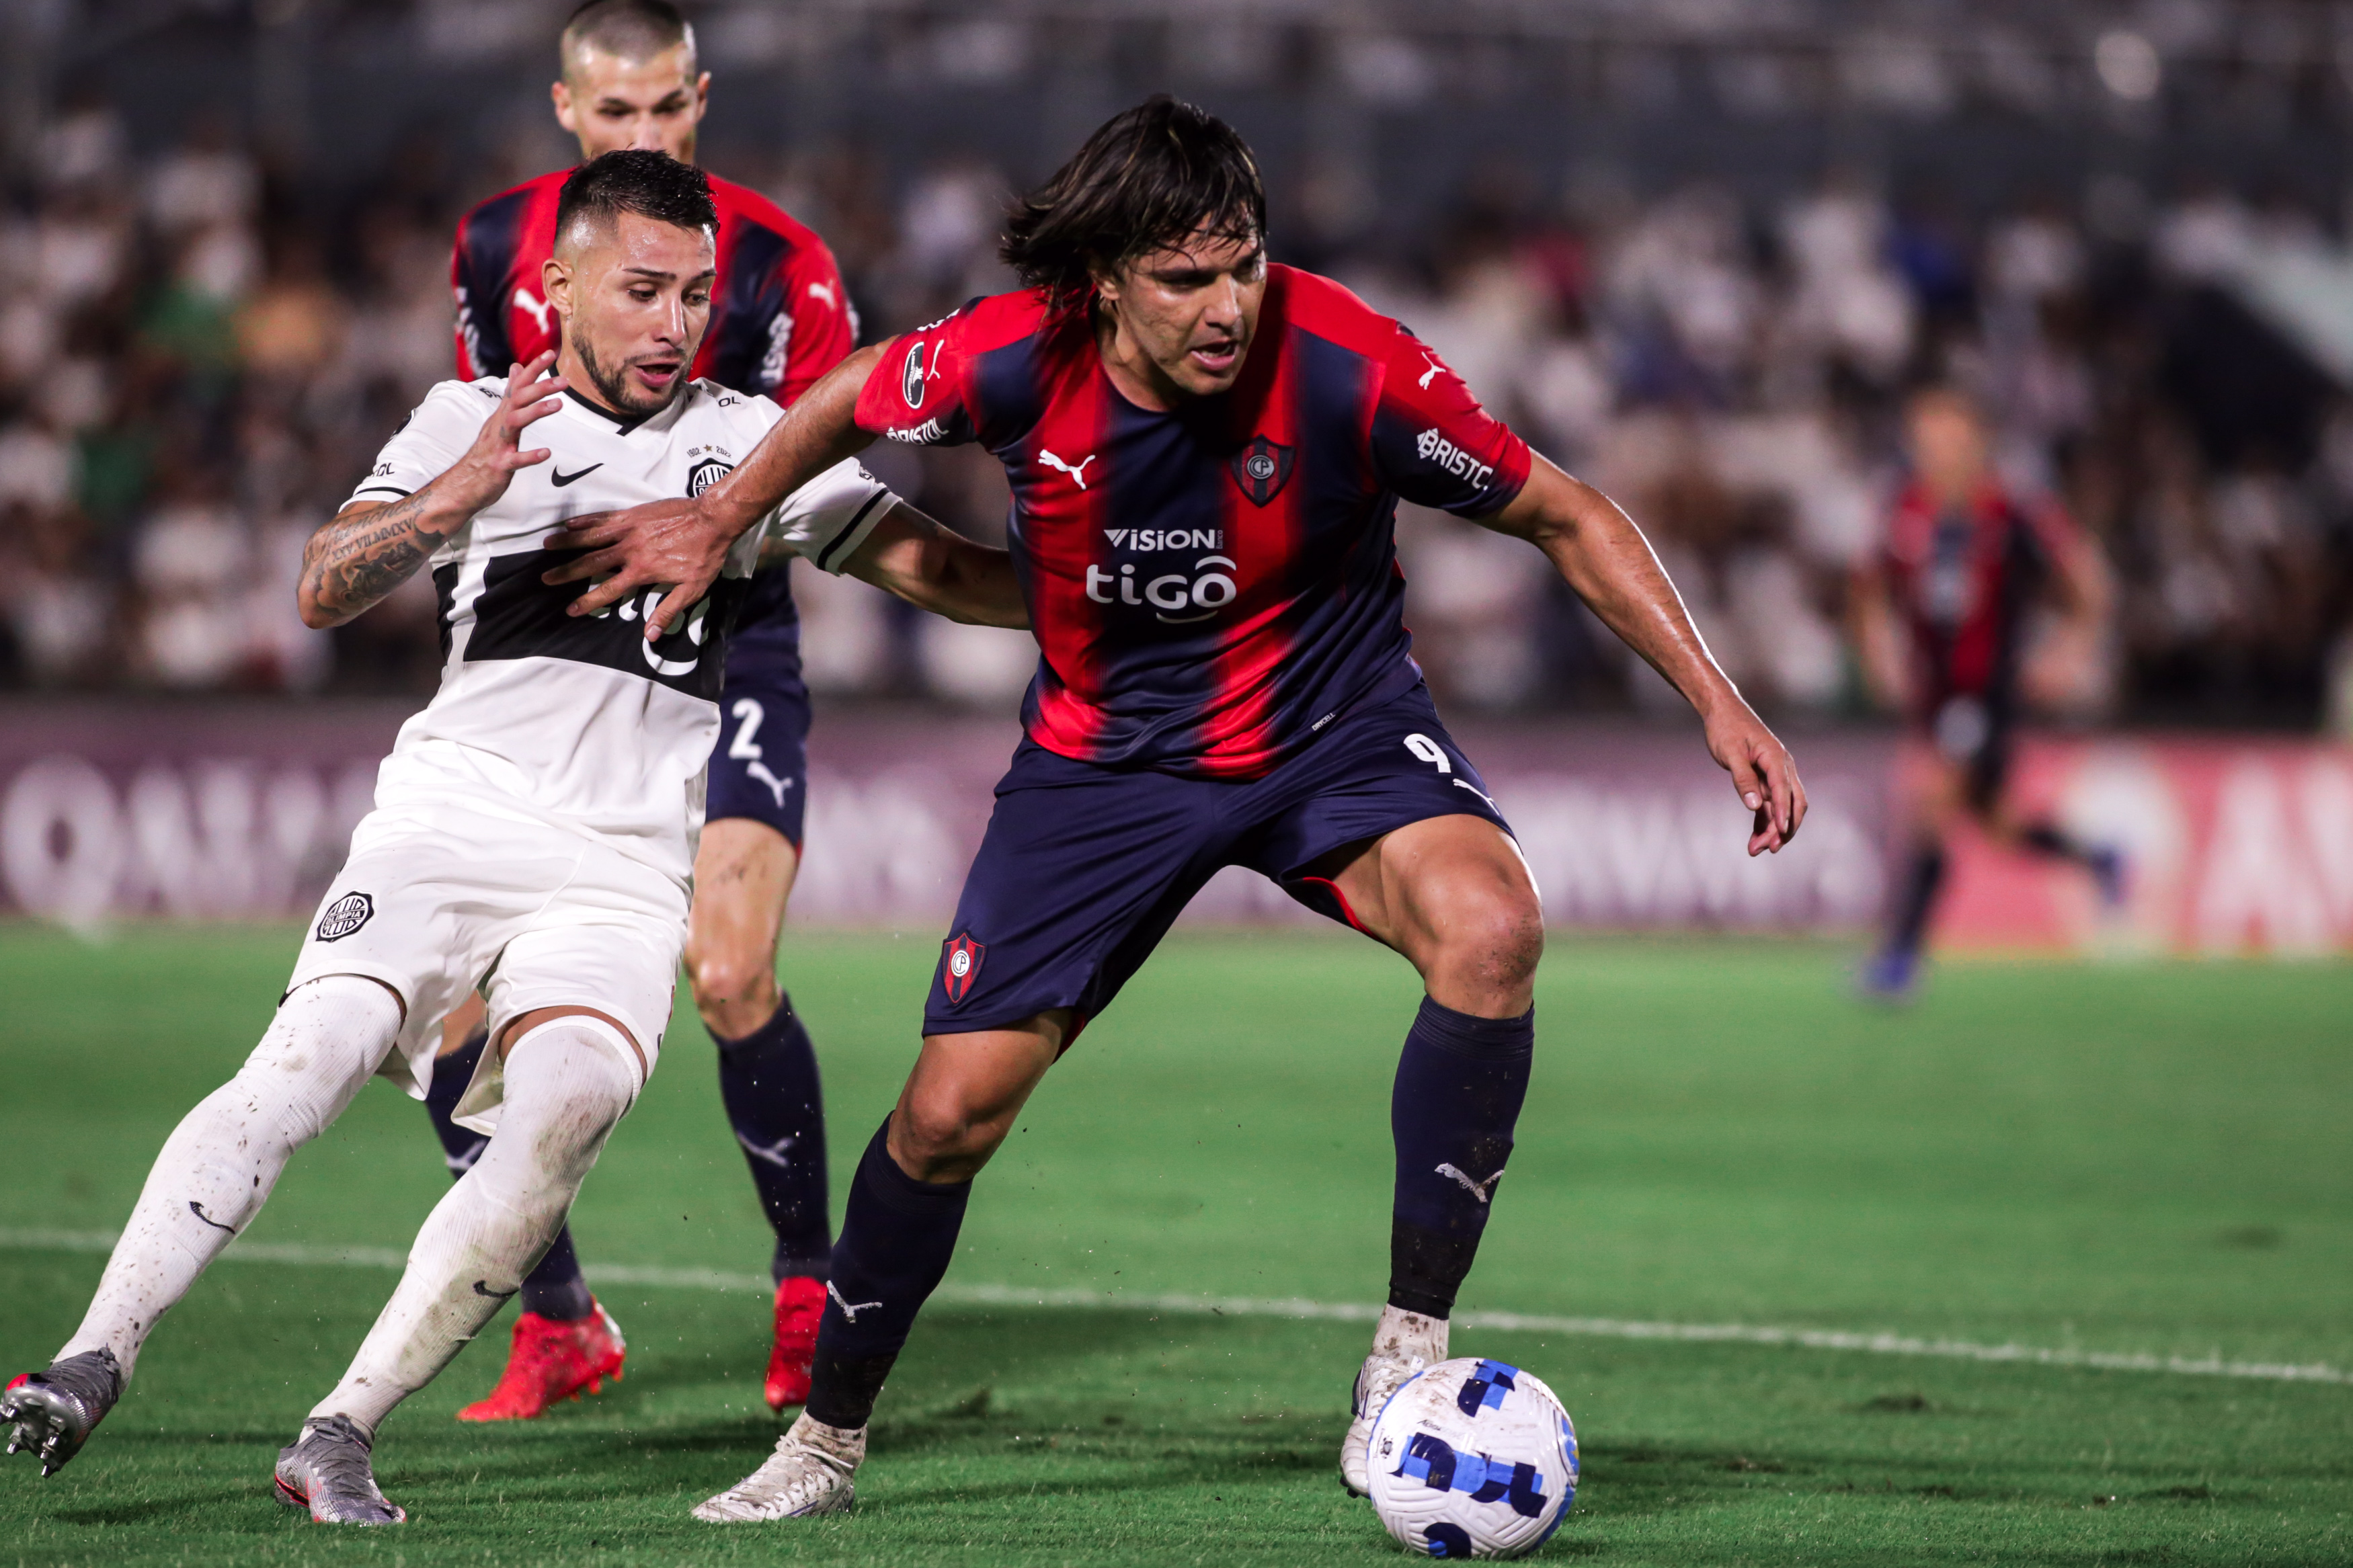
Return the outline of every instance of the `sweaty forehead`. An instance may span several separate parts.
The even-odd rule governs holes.
[[[576,217],[562,237],[560,248],[572,252],[582,264],[670,273],[682,279],[712,270],[714,264],[714,237],[708,229],[691,229],[626,211],[604,218],[586,214]]]

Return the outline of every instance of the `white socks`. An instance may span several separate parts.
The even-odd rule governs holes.
[[[438,1205],[417,1237],[402,1279],[339,1385],[311,1412],[311,1419],[344,1415],[370,1435],[400,1401],[430,1381],[510,1299],[553,1240],[607,1136],[634,1100],[638,1085],[638,1058],[625,1034],[600,1020],[575,1014],[542,1025],[514,1041],[504,1065],[504,1103],[496,1132],[476,1163]]]
[[[1448,1359],[1450,1322],[1403,1310],[1393,1305],[1386,1305],[1375,1331],[1371,1357],[1398,1362],[1415,1371]]]
[[[166,1141],[110,1260],[88,1313],[58,1358],[103,1347],[111,1351],[128,1379],[145,1338],[229,1241],[259,1212],[291,1153],[330,1124],[378,1069],[395,1041],[401,1021],[400,1002],[377,982],[353,976],[331,976],[305,984],[283,1001],[269,1031],[236,1076],[193,1109]]]

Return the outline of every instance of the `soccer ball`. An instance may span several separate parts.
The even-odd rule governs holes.
[[[1430,1366],[1404,1384],[1379,1412],[1371,1431],[1367,1468],[1371,1500],[1382,1523],[1408,1550],[1444,1558],[1522,1556],[1542,1545],[1571,1510],[1578,1472],[1577,1445],[1571,1421],[1552,1391],[1532,1374],[1493,1360],[1460,1358]]]

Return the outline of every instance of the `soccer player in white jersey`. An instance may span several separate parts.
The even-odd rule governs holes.
[[[306,939],[275,1021],[239,1072],[183,1120],[158,1157],[82,1323],[45,1371],[16,1379],[0,1400],[12,1450],[37,1451],[48,1474],[71,1458],[120,1395],[156,1321],[259,1212],[288,1160],[380,1072],[421,1096],[431,1082],[442,1016],[478,985],[486,995],[491,1039],[460,1104],[460,1116],[492,1134],[487,1150],[425,1221],[400,1282],[343,1379],[313,1410],[276,1466],[279,1494],[322,1522],[400,1523],[373,1477],[372,1448],[380,1423],[488,1322],[549,1244],[602,1145],[655,1066],[687,928],[690,883],[727,632],[765,534],[833,573],[848,569],[918,604],[964,619],[1027,624],[1005,555],[949,535],[846,461],[786,499],[731,557],[723,577],[668,636],[648,642],[638,601],[586,617],[566,614],[578,588],[549,584],[548,536],[572,515],[693,492],[727,471],[782,415],[775,404],[686,376],[708,318],[714,212],[704,175],[657,152],[626,150],[591,162],[566,182],[558,245],[543,278],[565,323],[561,347],[498,379],[439,384],[397,433],[343,512],[310,542],[300,597],[309,625],[348,621],[430,561],[447,657],[439,692],[405,728],[380,774],[376,799]]]

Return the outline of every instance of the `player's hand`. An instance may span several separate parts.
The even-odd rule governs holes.
[[[2101,650],[2096,632],[2091,628],[2063,627],[2054,632],[2026,662],[2020,682],[2029,703],[2039,711],[2061,713],[2086,709],[2097,703],[2103,676]]]
[[[650,501],[621,511],[587,514],[572,520],[543,542],[549,549],[584,551],[576,560],[543,574],[547,584],[590,581],[595,585],[574,600],[567,612],[573,616],[592,615],[649,586],[670,589],[646,622],[646,638],[656,640],[702,597],[719,575],[736,534],[715,521],[696,500]]]
[[[1705,720],[1706,741],[1712,756],[1730,773],[1741,801],[1754,815],[1746,852],[1751,856],[1778,851],[1793,838],[1807,814],[1806,795],[1790,752],[1746,705],[1735,695],[1717,707]]]
[[[557,355],[551,349],[534,357],[529,363],[512,365],[504,391],[468,450],[438,482],[446,498],[462,509],[461,516],[470,517],[497,501],[503,495],[516,471],[549,459],[550,448],[522,448],[519,439],[525,427],[560,410],[560,395],[569,384],[562,377],[545,375]]]

